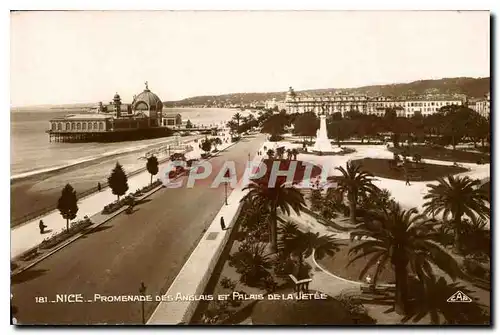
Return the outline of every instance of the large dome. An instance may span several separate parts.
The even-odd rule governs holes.
[[[149,90],[147,84],[145,90],[136,96],[133,102],[134,109],[142,109],[157,110],[161,110],[163,106],[163,104],[160,98],[155,94]],[[147,109],[146,107],[144,104],[147,104]]]

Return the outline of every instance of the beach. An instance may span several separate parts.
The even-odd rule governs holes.
[[[96,187],[98,183],[104,184],[111,171],[118,161],[128,174],[145,169],[146,161],[144,157],[146,153],[159,149],[165,149],[179,141],[184,145],[204,136],[198,135],[179,137],[168,137],[150,140],[109,143],[49,143],[47,134],[45,134],[49,118],[62,112],[42,113],[20,115],[14,112],[12,120],[11,165],[11,226],[21,224],[27,214],[38,212],[42,212],[47,208],[54,208],[63,187],[68,183],[80,194]],[[169,111],[175,113],[180,113],[185,121],[189,119],[196,125],[220,125],[229,120],[236,111],[227,109],[208,109],[182,108]],[[166,159],[173,151],[161,151],[156,154],[159,160]]]

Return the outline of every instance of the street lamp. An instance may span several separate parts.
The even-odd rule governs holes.
[[[142,310],[142,324],[145,324],[145,313],[144,298],[141,302]],[[139,289],[139,293],[143,296],[145,296],[146,288],[146,287],[142,281]]]
[[[227,189],[228,183],[227,179],[224,183],[225,191],[225,204],[226,206],[228,205],[227,198],[228,200]],[[229,170],[227,170],[224,176],[225,178],[229,178],[230,177],[229,174]]]

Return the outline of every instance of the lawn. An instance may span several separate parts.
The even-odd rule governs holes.
[[[433,164],[408,162],[406,169],[410,176],[410,181],[433,181],[440,177],[441,177],[469,171],[463,167],[439,165]],[[371,173],[375,176],[385,178],[405,181],[406,179],[405,167],[391,167],[390,162],[391,164],[392,159],[385,159],[363,158],[365,159],[353,160],[353,163],[361,163],[363,170]]]
[[[490,155],[488,154],[467,151],[459,150],[452,150],[441,147],[434,146],[427,146],[420,145],[416,146],[395,148],[388,149],[392,152],[401,153],[406,150],[409,154],[411,156],[418,154],[424,159],[430,159],[446,161],[452,161],[468,163],[476,163],[482,159],[486,163],[490,163]]]
[[[323,258],[322,260],[317,260],[318,264],[326,270],[335,275],[342,278],[354,281],[359,281],[364,282],[366,275],[361,280],[359,276],[365,265],[372,256],[364,257],[361,258],[348,265],[349,261],[356,256],[354,255],[349,255],[349,249],[360,242],[354,242],[346,241],[345,245],[340,247],[340,251],[336,252],[333,257],[328,256]],[[378,284],[383,284],[394,283],[394,274],[389,262],[387,263],[385,269],[380,274],[378,280]],[[374,267],[366,273],[372,278],[376,267]]]

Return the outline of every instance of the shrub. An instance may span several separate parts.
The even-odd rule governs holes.
[[[39,247],[43,249],[49,249],[53,247],[69,237],[81,231],[92,224],[91,220],[87,218],[87,219],[76,221],[78,222],[73,222],[68,230],[64,230],[58,234],[56,234],[50,237],[45,239],[41,242]]]
[[[277,142],[283,140],[283,136],[279,135],[271,135],[269,139],[269,141],[273,142]]]
[[[233,291],[235,288],[237,284],[236,282],[227,277],[223,277],[220,282],[221,286],[224,288],[229,289]]]

